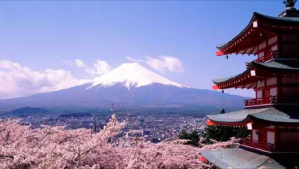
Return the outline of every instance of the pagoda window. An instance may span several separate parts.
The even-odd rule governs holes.
[[[258,130],[252,130],[252,140],[254,141],[258,141],[259,139],[259,137],[258,132],[259,134]]]
[[[271,131],[267,131],[267,143],[270,144],[275,144],[275,133]]]
[[[263,97],[263,93],[261,89],[260,91],[257,91],[256,94],[256,98],[262,98]]]
[[[270,91],[270,96],[277,96],[277,88],[271,88]]]

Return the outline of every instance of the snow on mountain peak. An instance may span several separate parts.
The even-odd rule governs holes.
[[[184,86],[177,83],[171,81],[149,70],[137,63],[124,63],[110,72],[99,77],[95,79],[94,80],[89,88],[100,85],[101,86],[107,87],[112,86],[118,83],[123,83],[128,89],[131,87],[139,87],[149,85],[154,83],[158,83],[166,85],[170,85],[178,87],[184,87]]]

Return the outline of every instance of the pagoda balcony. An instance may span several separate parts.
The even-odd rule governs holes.
[[[271,105],[288,104],[299,104],[299,99],[297,98],[284,98],[273,96],[269,96],[271,97],[258,98],[246,100],[244,102],[246,107],[250,107],[265,106]]]
[[[246,107],[254,106],[263,105],[267,105],[271,104],[270,105],[274,104],[276,99],[274,98],[276,97],[267,97],[263,98],[258,98],[246,100],[244,102]]]
[[[264,62],[269,60],[275,58],[275,55],[271,55],[267,56],[261,57],[255,60],[255,62]]]
[[[282,52],[272,51],[270,55],[261,57],[255,60],[255,62],[265,62],[272,59],[277,58],[298,58],[298,52]],[[247,67],[249,65],[248,63]]]
[[[264,151],[273,152],[299,152],[299,145],[296,144],[298,143],[291,143],[283,144],[281,143],[277,145],[264,142],[258,141],[254,141],[249,138],[245,138],[240,140],[240,144],[248,148],[259,149]]]
[[[261,149],[262,150],[271,152],[275,151],[275,146],[274,144],[270,144],[265,142],[257,141],[252,141],[251,139],[247,138],[246,139],[242,139],[240,140],[240,144],[251,148]]]

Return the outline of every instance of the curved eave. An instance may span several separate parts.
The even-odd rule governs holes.
[[[274,119],[273,117],[275,116],[271,115],[265,116],[262,114],[258,114],[256,115],[249,115],[248,118],[252,119],[254,121],[259,120],[265,122],[275,123],[280,124],[288,124],[291,125],[289,124],[297,125],[298,127],[299,123],[299,119],[285,118],[285,117],[278,119]]]
[[[254,62],[254,66],[257,68],[262,69],[267,69],[281,71],[287,71],[298,72],[299,70],[299,60],[275,60],[273,61],[264,63]]]
[[[228,88],[229,88],[240,85],[240,81],[241,83],[244,79],[244,82],[248,82],[249,79],[252,78],[251,79],[257,76],[259,76],[259,74],[255,74],[255,76],[252,76],[251,74],[252,72],[250,71],[261,70],[267,70],[279,72],[284,72],[299,73],[299,60],[293,60],[281,61],[277,60],[279,61],[273,61],[265,63],[253,62],[252,61],[250,65],[247,69],[247,70],[240,74],[233,76],[231,76],[226,78],[216,79],[212,81],[221,89]],[[225,87],[219,87],[222,86],[225,85]]]
[[[220,45],[216,46],[219,51],[216,52],[217,56],[219,56],[227,54],[233,53],[235,52],[225,52],[224,49],[225,48],[231,45],[237,41],[240,37],[244,37],[246,33],[250,31],[253,27],[254,20],[255,21],[271,23],[279,24],[283,24],[283,26],[299,26],[299,17],[273,17],[260,14],[255,12],[252,17],[248,25],[234,38],[228,42]]]
[[[217,85],[222,85],[235,81],[240,78],[245,76],[253,69],[254,65],[255,62],[252,62],[248,68],[246,69],[248,70],[246,70],[240,74],[232,76],[225,78],[216,79],[212,80],[214,84],[215,83]]]
[[[231,124],[242,123],[246,123],[250,120],[249,117],[250,114],[254,114],[262,112],[268,109],[269,108],[264,108],[260,109],[246,109],[232,112],[223,114],[211,115],[207,115],[207,118],[216,124],[227,124],[227,125]]]
[[[297,112],[296,113],[296,108],[280,108],[282,109],[272,107],[270,108],[250,109],[246,109],[229,113],[214,115],[207,115],[207,118],[217,125],[244,125],[247,123],[252,123],[256,119],[272,123],[289,124],[299,125],[299,116]]]
[[[252,17],[248,25],[234,38],[228,42],[226,43],[221,44],[216,46],[217,49],[221,50],[228,45],[233,42],[241,36],[250,28],[251,28],[252,24],[256,18],[256,15],[262,15],[255,12]]]
[[[207,115],[207,117],[210,121],[208,122],[215,125],[236,125],[245,126],[249,121],[249,116],[244,117],[246,118],[234,119],[216,119],[211,116],[213,115]]]

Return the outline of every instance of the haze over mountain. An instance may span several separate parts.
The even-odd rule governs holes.
[[[3,112],[27,106],[44,108],[53,112],[74,112],[91,111],[110,109],[111,103],[114,103],[118,108],[134,110],[159,109],[170,109],[191,110],[201,112],[206,111],[210,112],[215,111],[220,111],[223,107],[227,110],[235,110],[243,108],[243,97],[208,90],[204,90],[187,87],[167,79],[149,70],[137,63],[125,63],[108,73],[95,79],[91,82],[78,86],[53,92],[38,94],[27,97],[4,100],[0,100],[0,111]]]

